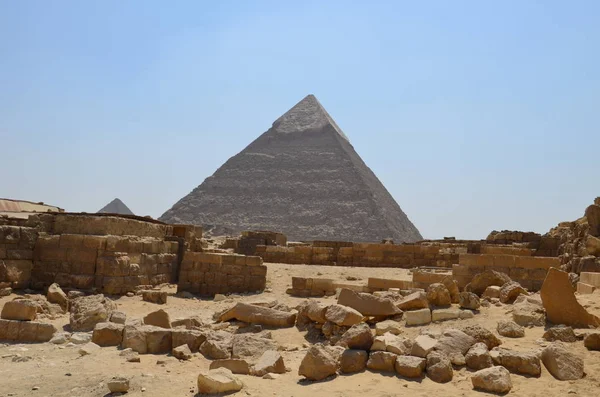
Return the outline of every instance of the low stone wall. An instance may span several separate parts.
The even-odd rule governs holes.
[[[461,254],[459,260],[459,264],[454,265],[452,269],[452,275],[454,279],[458,281],[460,287],[462,288],[471,281],[474,276],[486,270],[494,270],[508,274],[513,280],[518,282],[524,287],[531,291],[536,291],[540,290],[548,270],[553,267],[559,268],[561,264],[559,258],[555,257],[538,257],[511,255],[493,255],[471,254]]]
[[[286,292],[291,295],[301,297],[319,297],[327,295],[333,295],[336,293],[336,289],[341,288],[346,288],[358,292],[373,292],[368,286],[365,286],[348,283],[342,283],[334,282],[332,279],[316,278],[292,277],[292,288],[289,288]]]
[[[263,291],[266,285],[267,266],[263,265],[261,257],[229,254],[191,252],[185,252],[179,274],[178,291],[186,291],[206,296],[213,296],[218,293],[224,294],[229,293],[243,293]]]
[[[73,214],[55,214],[53,226],[48,232],[52,234],[72,234],[95,235],[136,236],[163,238],[168,235],[172,235],[172,226],[149,220],[141,220],[125,217]]]
[[[33,249],[37,240],[37,230],[30,227],[3,225],[0,228],[0,283],[6,283],[5,287],[20,288],[24,288],[28,286],[33,266]]]
[[[5,340],[25,343],[48,342],[56,331],[56,329],[52,324],[48,324],[35,321],[22,321],[16,320],[0,319],[0,340]]]

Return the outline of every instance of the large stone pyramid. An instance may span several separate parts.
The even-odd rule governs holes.
[[[106,213],[126,215],[135,215],[119,198],[116,198],[113,200],[96,213]]]
[[[345,135],[313,95],[309,95],[273,123],[272,127],[239,153],[230,159],[200,185],[163,214],[160,220],[171,223],[189,223],[207,226],[215,235],[238,233],[244,230],[270,230],[284,233],[292,240],[334,240],[364,242],[377,242],[385,238],[392,238],[396,242],[410,242],[422,239],[419,232],[375,175],[360,158]]]

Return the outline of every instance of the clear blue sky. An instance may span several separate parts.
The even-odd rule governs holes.
[[[301,1],[0,1],[0,143],[3,163],[0,196],[46,202],[74,211],[94,212],[118,196],[137,214],[157,217],[263,132],[279,116],[309,93],[313,92],[345,132],[359,154],[374,171],[425,237],[483,238],[493,229],[515,229],[545,232],[560,221],[577,219],[600,192],[600,7],[599,1]]]

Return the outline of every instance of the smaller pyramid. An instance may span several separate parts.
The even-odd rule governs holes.
[[[126,215],[135,215],[119,198],[116,198],[113,200],[96,213],[108,213]]]

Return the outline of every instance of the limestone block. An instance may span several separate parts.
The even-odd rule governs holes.
[[[406,326],[417,325],[422,325],[429,324],[432,320],[432,314],[429,308],[426,309],[412,310],[404,313],[404,317],[406,318]]]

